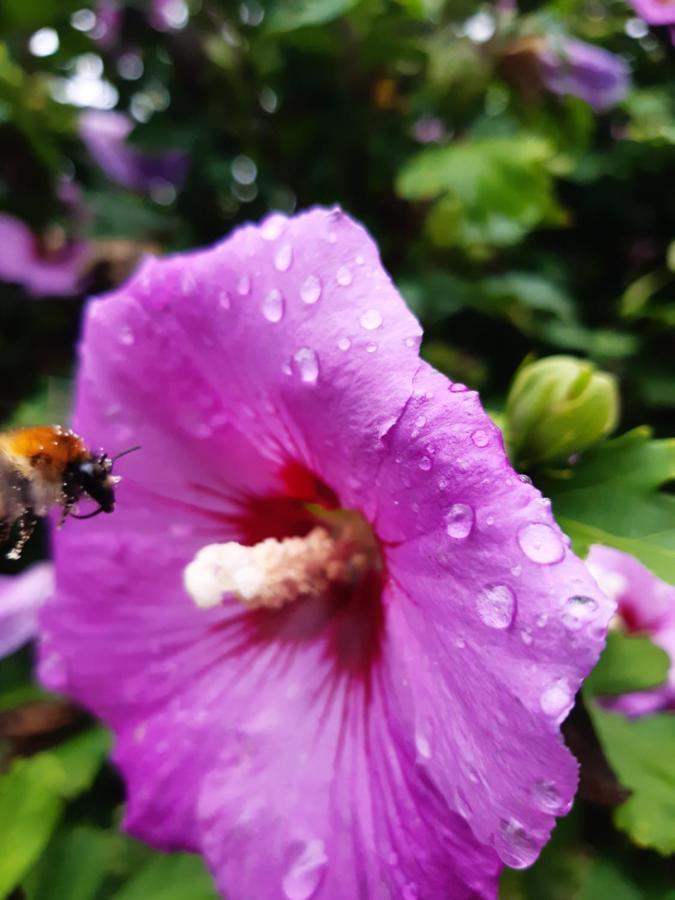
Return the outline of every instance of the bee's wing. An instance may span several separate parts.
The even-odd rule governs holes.
[[[30,502],[29,495],[29,484],[13,464],[11,458],[0,449],[0,529],[10,527],[17,518],[23,513]]]

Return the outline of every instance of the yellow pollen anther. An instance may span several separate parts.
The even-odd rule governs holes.
[[[280,540],[269,538],[252,547],[247,547],[235,542],[208,545],[202,548],[184,570],[184,585],[196,605],[202,609],[217,606],[227,594],[234,595],[250,608],[277,609],[300,597],[321,594],[331,585],[353,583],[369,566],[369,556],[347,528],[337,540],[324,527],[315,527],[308,535]]]

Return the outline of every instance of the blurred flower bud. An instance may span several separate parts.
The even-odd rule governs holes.
[[[615,378],[606,372],[597,371],[591,362],[567,356],[551,356],[526,365],[519,370],[512,383],[507,400],[506,415],[508,440],[513,459],[523,465],[546,462],[581,451],[611,433],[617,424],[619,407],[618,389]]]

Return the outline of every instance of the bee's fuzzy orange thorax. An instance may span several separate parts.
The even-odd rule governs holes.
[[[59,426],[37,426],[17,429],[3,434],[0,438],[0,452],[12,458],[16,465],[28,476],[32,473],[39,472],[41,476],[51,481],[61,481],[65,467],[70,463],[83,459],[90,455],[82,439],[74,433]]]

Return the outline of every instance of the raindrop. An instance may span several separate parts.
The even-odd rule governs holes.
[[[336,274],[336,280],[339,285],[344,286],[348,286],[352,283],[353,277],[351,270],[346,266],[341,266],[338,270]]]
[[[533,639],[531,632],[528,628],[523,628],[520,633],[521,641],[526,645],[530,645]]]
[[[120,331],[118,337],[120,343],[126,346],[130,346],[134,344],[135,339],[132,330],[128,326],[124,326]]]
[[[412,337],[407,337],[404,342],[405,346],[410,348],[414,347],[416,343],[416,339]]]
[[[371,353],[376,352],[378,348],[378,344],[375,342],[368,342],[366,345],[366,352]]]
[[[415,737],[415,744],[417,752],[422,759],[430,759],[432,755],[429,739],[421,732],[416,732]]]
[[[309,900],[319,888],[327,862],[327,857],[323,841],[317,839],[309,841],[301,847],[283,878],[282,889],[287,900]]]
[[[285,229],[287,219],[283,216],[278,214],[273,214],[264,221],[260,229],[261,234],[264,239],[269,241],[278,239]]]
[[[537,855],[538,851],[537,843],[521,823],[514,819],[510,819],[502,823],[501,829],[506,845],[506,854],[502,856],[503,861],[515,868],[522,868],[533,862]]]
[[[415,427],[420,429],[423,428],[427,421],[426,417],[422,415],[419,415],[415,421]]]
[[[284,314],[284,298],[280,291],[273,289],[263,298],[261,310],[264,316],[269,322],[276,323],[282,319]]]
[[[195,283],[191,273],[187,270],[182,273],[181,280],[181,290],[184,296],[189,296],[195,288]]]
[[[338,340],[337,345],[340,350],[344,352],[350,349],[351,345],[351,340],[347,337],[343,337]]]
[[[230,309],[231,303],[230,297],[227,291],[223,290],[218,293],[218,302],[221,309],[226,310]]]
[[[549,525],[544,523],[531,523],[521,527],[518,533],[518,543],[523,553],[532,561],[539,564],[553,564],[561,561],[564,555],[564,547],[559,537]]]
[[[429,457],[425,456],[420,459],[418,464],[419,468],[425,471],[429,471],[432,467],[432,461]]]
[[[319,364],[317,354],[310,348],[304,347],[297,350],[293,357],[293,361],[301,380],[306,383],[311,384],[316,383],[319,373]]]
[[[519,577],[522,573],[522,566],[519,564],[512,566],[511,570],[511,574],[515,577]]]
[[[322,287],[320,279],[316,276],[310,274],[304,281],[300,290],[300,296],[302,301],[309,305],[316,303],[320,298],[322,291]]]
[[[444,491],[446,490],[448,486],[448,482],[445,478],[441,477],[438,481],[438,486],[439,490]]]
[[[446,531],[449,536],[455,539],[464,539],[468,537],[472,530],[474,523],[475,516],[473,508],[467,504],[461,503],[456,503],[451,506],[445,517],[446,527]]]
[[[566,679],[560,678],[555,681],[546,688],[541,695],[540,700],[541,708],[545,714],[556,719],[561,719],[565,715],[572,703],[573,697],[570,687]]]
[[[548,616],[545,614],[541,614],[536,620],[536,626],[539,628],[544,628],[548,621]]]
[[[535,783],[533,787],[533,793],[534,799],[537,805],[542,811],[550,813],[558,813],[563,805],[562,799],[554,783],[547,779],[543,779]]]
[[[455,639],[455,646],[459,649],[463,649],[466,647],[466,643],[465,639],[460,636]]]
[[[594,599],[585,596],[577,595],[568,599],[565,605],[562,615],[563,624],[570,630],[578,630],[595,618],[598,609],[598,605]]]
[[[286,272],[291,267],[293,260],[293,249],[291,243],[285,243],[279,247],[274,258],[274,264],[276,269],[281,272]]]
[[[243,274],[238,280],[236,286],[237,293],[241,295],[241,296],[245,296],[249,294],[251,287],[251,282],[249,277]]]
[[[502,629],[508,628],[513,620],[515,609],[515,595],[507,585],[499,584],[487,588],[480,593],[477,599],[477,605],[478,613],[482,621],[491,628]]]
[[[533,483],[531,478],[528,475],[524,474],[519,474],[518,477],[519,480],[524,483],[530,485]]]
[[[383,321],[380,312],[375,309],[368,309],[360,316],[360,323],[363,328],[367,330],[375,330],[381,326]]]
[[[489,436],[484,430],[478,430],[472,433],[472,440],[474,444],[478,447],[484,447],[488,444],[489,440]]]
[[[459,383],[454,383],[450,385],[449,390],[457,393],[461,392],[465,392],[467,389],[466,385]]]

